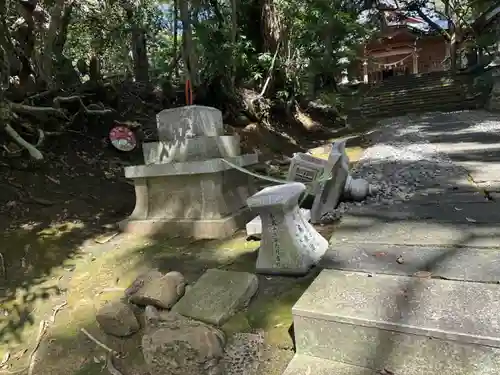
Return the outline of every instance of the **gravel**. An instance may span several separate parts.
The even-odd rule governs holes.
[[[338,220],[342,214],[354,206],[369,205],[389,205],[411,200],[415,194],[430,189],[448,190],[457,187],[456,181],[467,181],[468,173],[466,169],[453,163],[449,157],[439,151],[439,144],[431,143],[426,139],[426,132],[434,119],[423,120],[424,116],[416,118],[412,116],[404,116],[383,121],[380,129],[372,134],[373,146],[367,148],[359,161],[351,171],[351,175],[355,178],[363,178],[370,182],[379,191],[375,197],[368,197],[364,202],[342,202],[335,211],[325,216],[322,221],[327,222]],[[457,121],[472,122],[480,123],[474,126],[483,131],[492,131],[492,125],[497,131],[500,127],[499,122],[480,120],[481,115],[465,111],[463,113],[457,112],[453,114],[434,114],[441,117],[439,130],[445,133],[447,124]]]

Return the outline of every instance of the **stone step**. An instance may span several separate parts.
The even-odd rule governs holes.
[[[458,201],[450,203],[422,204],[416,199],[407,203],[395,203],[389,206],[385,205],[375,206],[373,205],[356,207],[351,209],[348,215],[352,217],[367,217],[375,218],[381,221],[390,222],[402,220],[409,221],[421,221],[434,222],[442,224],[448,223],[455,224],[496,224],[500,223],[500,203],[491,201],[483,200],[483,203],[471,202],[467,203]]]
[[[376,375],[381,373],[369,369],[350,365],[343,363],[309,356],[299,355],[295,355],[282,375]]]
[[[447,111],[467,109],[475,109],[482,103],[478,100],[472,100],[468,101],[462,100],[454,100],[456,101],[448,102],[436,101],[432,103],[431,102],[424,104],[415,105],[403,104],[400,105],[396,104],[380,106],[374,106],[362,110],[363,115],[368,116],[388,116],[386,115],[399,116],[408,113],[419,113],[431,111]]]
[[[445,87],[451,85],[461,85],[466,83],[462,81],[449,79],[442,83],[440,80],[430,79],[429,80],[425,80],[413,82],[408,82],[396,84],[384,84],[380,86],[369,91],[369,93],[382,93],[392,91],[404,90],[408,89],[409,90],[422,87]]]
[[[345,215],[335,229],[335,233],[330,242],[330,248],[337,248],[351,242],[381,244],[428,246],[459,247],[488,248],[500,249],[500,226],[496,224],[476,224],[470,223],[464,224],[442,223],[426,221],[396,221],[388,222],[375,217]]]
[[[453,91],[449,90],[444,92],[433,91],[421,92],[400,93],[393,95],[389,95],[381,97],[375,96],[365,97],[363,102],[362,102],[361,106],[369,104],[375,104],[379,102],[384,103],[391,103],[396,102],[407,103],[413,100],[427,101],[436,98],[449,98],[447,99],[455,98],[465,98],[466,91],[459,89]]]
[[[322,268],[364,272],[411,276],[423,272],[429,272],[431,277],[453,280],[461,280],[494,283],[500,282],[500,249],[477,248],[465,247],[402,245],[369,243],[345,242],[338,246],[331,246],[324,255],[319,265]]]
[[[315,357],[399,375],[433,375],[441,373],[448,375],[495,374],[500,373],[500,327],[497,314],[500,308],[500,286],[491,284],[378,274],[370,275],[365,273],[323,270],[292,309],[297,354]]]
[[[468,86],[458,82],[450,82],[445,84],[440,84],[432,83],[420,85],[413,85],[398,87],[387,87],[382,90],[375,91],[368,94],[371,96],[375,96],[372,94],[376,94],[382,98],[393,95],[402,94],[421,94],[430,92],[449,91],[462,90]]]
[[[448,93],[448,95],[435,95],[431,93],[427,95],[409,96],[402,94],[400,96],[388,99],[380,99],[379,101],[375,99],[365,100],[360,106],[361,110],[367,107],[378,106],[389,106],[401,104],[410,105],[434,104],[439,103],[452,103],[459,102],[467,100],[467,97],[461,92],[459,93],[453,93],[455,94]]]

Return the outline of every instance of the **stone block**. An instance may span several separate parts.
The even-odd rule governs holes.
[[[217,158],[201,161],[182,162],[176,163],[140,165],[131,166],[124,168],[125,172],[125,177],[130,179],[149,177],[186,175],[207,174],[225,171],[233,169],[234,168],[230,166],[221,158]],[[225,158],[230,162],[240,167],[244,167],[258,162],[258,154],[246,154],[235,157]]]
[[[319,266],[323,268],[339,269],[343,270],[405,275],[413,275],[420,271],[430,271],[433,277],[454,280],[474,281],[492,283],[500,282],[500,249],[463,247],[410,245],[350,242],[344,242],[336,246],[330,247],[325,254]]]
[[[321,259],[328,246],[328,241],[319,234],[303,217],[300,213],[297,201],[306,188],[304,184],[297,182],[265,188],[247,200],[248,206],[262,218],[262,237],[256,266],[257,272],[273,274],[304,274]]]
[[[236,135],[234,136],[200,137],[192,138],[188,138],[184,140],[177,140],[153,142],[143,144],[143,151],[145,164],[159,164],[175,162],[197,161],[215,158],[231,158],[239,156],[241,151],[240,144],[240,137]]]
[[[246,230],[247,236],[258,234],[262,234],[262,222],[260,216],[256,216],[256,217],[246,224]],[[306,221],[310,221],[311,215],[311,211],[307,209],[302,209],[302,207],[299,211],[302,216]]]
[[[332,153],[329,158],[324,168],[324,171],[331,174],[331,177],[327,180],[319,184],[313,203],[311,210],[311,223],[320,223],[325,214],[332,212],[337,206],[343,193],[348,175],[348,170],[345,166],[345,161],[340,153]]]
[[[159,176],[146,179],[146,188],[141,193],[147,195],[142,201],[147,202],[140,212],[134,211],[130,218],[139,219],[204,219],[208,220],[221,219],[246,207],[246,200],[253,191],[253,185],[251,177],[233,169],[217,173],[173,176]],[[141,181],[136,179],[138,186],[143,188]]]
[[[191,138],[203,136],[220,136],[224,134],[222,114],[218,109],[203,106],[193,105],[167,109],[162,111],[157,114],[157,120],[158,136],[159,140],[181,141],[187,138]]]
[[[170,309],[179,299],[184,294],[186,285],[185,280],[182,274],[178,272],[173,271],[158,277],[154,277],[147,281],[136,291],[129,296],[129,301],[137,305],[144,306],[150,305],[163,309]]]
[[[322,375],[381,375],[385,373],[378,371],[376,371],[361,367],[349,365],[344,363],[303,355],[295,355],[282,375],[303,375],[307,374]],[[386,373],[388,375],[391,373]]]
[[[243,307],[245,307],[256,292],[258,288],[258,278],[253,274],[242,272],[225,271],[216,269],[211,269],[206,271],[171,310],[187,317],[207,323],[219,326],[223,324],[236,312]]]
[[[348,156],[346,152],[346,147],[347,139],[342,139],[336,141],[332,143],[332,146],[329,157],[335,157],[335,155],[341,155],[343,168],[345,168],[348,172],[349,168],[349,163],[350,161]]]
[[[500,327],[497,323],[497,314],[500,307],[500,289],[497,285],[390,275],[370,275],[363,273],[323,270],[292,309],[297,353],[376,370],[384,369],[388,372],[400,375],[429,374],[443,373],[452,375],[493,374],[500,372]]]
[[[147,235],[162,233],[170,235],[196,238],[200,239],[223,238],[230,236],[239,229],[243,228],[252,216],[246,205],[246,199],[254,193],[254,186],[252,177],[234,169],[215,173],[203,174],[159,176],[155,177],[134,179],[136,198],[136,206],[128,219],[121,222],[120,226],[123,231]]]
[[[315,157],[305,153],[296,153],[291,160],[288,172],[287,180],[290,181],[300,182],[311,185],[309,192],[311,195],[315,195],[320,188],[320,184],[316,182],[323,171],[327,164],[326,160]]]

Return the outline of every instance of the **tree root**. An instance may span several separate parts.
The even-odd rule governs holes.
[[[36,160],[43,160],[44,158],[42,153],[38,150],[36,146],[31,144],[22,138],[16,130],[9,125],[11,124],[5,124],[4,127],[5,132],[20,146],[28,151],[31,157]],[[38,143],[41,143],[42,138],[41,136]]]
[[[9,105],[12,111],[20,114],[37,116],[44,115],[42,116],[52,115],[67,118],[63,111],[59,108],[49,107],[43,107],[33,106],[22,104],[10,102]]]
[[[56,97],[53,101],[55,106],[59,108],[62,103],[67,103],[78,102],[83,112],[89,115],[105,115],[110,114],[115,112],[111,109],[101,109],[103,108],[96,109],[85,106],[80,96],[74,95],[76,96],[62,97]]]

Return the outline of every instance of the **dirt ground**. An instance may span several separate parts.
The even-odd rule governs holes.
[[[101,137],[69,134],[53,140],[45,149],[46,161],[37,167],[27,164],[20,159],[0,158],[0,310],[0,374],[95,375],[103,372],[105,352],[83,334],[82,328],[122,355],[115,365],[123,375],[144,375],[148,373],[144,366],[140,349],[140,332],[128,339],[119,339],[104,335],[95,323],[95,311],[104,301],[119,298],[137,275],[150,268],[157,268],[162,271],[180,270],[191,284],[207,269],[215,268],[253,272],[258,242],[246,241],[243,231],[224,241],[194,241],[168,238],[141,238],[123,234],[116,235],[113,225],[131,212],[135,201],[133,186],[123,176],[123,166],[140,164],[141,153],[121,154],[108,147]],[[238,314],[223,327],[227,333],[264,330],[266,348],[259,374],[268,375],[280,374],[293,355],[293,343],[289,332],[292,306],[316,275],[312,273],[304,278],[270,277],[259,276],[259,291],[247,310]],[[363,140],[357,140],[349,150],[352,159],[356,159],[363,151]],[[330,237],[334,227],[318,228],[326,238]],[[328,151],[319,146],[312,153],[323,158]],[[34,371],[29,373],[29,362],[34,362]],[[303,146],[312,143],[298,140]]]

